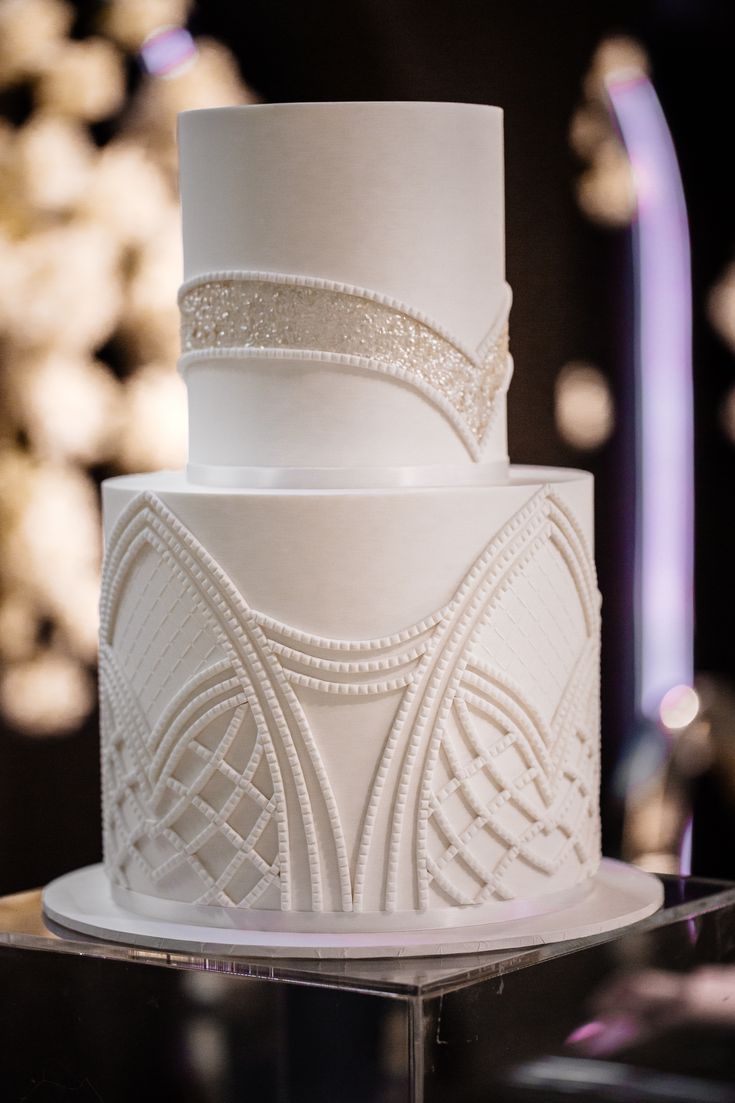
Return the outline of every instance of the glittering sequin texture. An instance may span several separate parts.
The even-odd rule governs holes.
[[[182,324],[182,357],[200,357],[210,351],[260,350],[266,356],[271,349],[328,354],[330,359],[384,372],[415,386],[440,405],[475,447],[482,441],[491,419],[495,396],[508,376],[508,325],[489,336],[475,355],[420,317],[377,297],[322,285],[232,276],[208,279],[184,287],[179,296]]]

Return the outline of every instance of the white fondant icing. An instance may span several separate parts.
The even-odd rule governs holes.
[[[274,619],[331,639],[362,640],[395,635],[448,602],[469,565],[480,555],[490,539],[544,484],[550,482],[581,523],[587,545],[592,546],[592,477],[571,469],[511,467],[507,486],[369,490],[252,490],[190,485],[182,472],[112,478],[104,484],[104,523],[107,544],[119,514],[138,493],[154,492],[190,531],[201,535],[201,541],[253,607],[268,612]]]
[[[401,103],[260,105],[184,113],[180,118],[181,176],[185,280],[228,271],[260,272],[368,289],[427,318],[469,349],[478,349],[494,321],[507,310],[504,264],[502,111],[481,105]],[[246,466],[362,466],[506,461],[504,401],[500,400],[481,447],[439,404],[394,377],[305,351],[290,357],[285,349],[276,358],[251,350],[236,361],[200,355],[187,367],[192,463]]]
[[[291,273],[375,289],[432,317],[470,346],[476,347],[499,312],[504,292],[504,214],[502,110],[482,104],[390,103],[309,103],[254,105],[182,113],[179,118],[184,269],[185,280],[213,271],[238,270]]]
[[[291,514],[292,531],[320,498],[314,536],[331,510],[340,524],[330,532],[330,553],[355,571],[361,532],[352,510],[394,498],[406,515],[427,515],[460,496],[470,531],[478,503],[507,500],[511,512],[466,574],[443,579],[448,601],[401,630],[370,639],[334,639],[310,631],[307,606],[337,605],[328,585],[302,588],[298,623],[281,621],[247,593],[264,595],[257,565],[272,556],[267,540],[240,563],[238,588],[159,494],[135,491],[147,479],[118,480],[105,490],[121,507],[109,538],[102,606],[102,654],[106,859],[112,880],[141,893],[203,904],[323,912],[423,910],[537,896],[576,885],[595,871],[598,862],[596,705],[597,600],[589,548],[564,496],[585,477],[545,485],[384,493],[283,494],[280,503]],[[277,499],[273,495],[232,491],[203,494],[236,532]],[[202,494],[187,490],[167,497],[187,512]],[[388,527],[382,529],[386,562],[397,555]],[[324,581],[339,574],[322,554]],[[501,647],[519,663],[493,661]],[[373,594],[380,611],[385,608],[386,592]],[[528,618],[538,626],[529,641]]]
[[[295,360],[284,357],[275,362],[249,359],[244,372],[241,363],[222,359],[192,362],[186,370],[189,430],[189,459],[199,465],[287,467],[363,467],[474,464],[466,444],[444,412],[417,389],[380,373],[326,364],[312,359]],[[507,467],[506,396],[497,394],[494,420],[479,462],[495,462]]]

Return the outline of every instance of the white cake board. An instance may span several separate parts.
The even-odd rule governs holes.
[[[43,892],[43,906],[46,917],[63,928],[108,940],[159,949],[224,955],[311,959],[388,958],[462,954],[527,947],[595,935],[621,928],[649,916],[663,904],[663,886],[657,878],[634,867],[609,859],[603,859],[592,889],[584,899],[565,909],[544,915],[475,926],[378,934],[306,934],[225,929],[144,918],[123,909],[112,900],[102,864],[86,867],[56,879]]]

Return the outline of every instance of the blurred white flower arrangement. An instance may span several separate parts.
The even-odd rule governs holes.
[[[0,623],[0,711],[15,731],[46,737],[73,731],[93,709],[101,538],[94,468],[120,472],[179,466],[185,461],[185,392],[174,368],[179,344],[176,292],[181,270],[176,175],[175,121],[178,110],[252,101],[229,52],[214,40],[193,40],[185,27],[188,4],[182,0],[113,0],[104,7],[93,37],[69,38],[75,12],[61,0],[0,0],[0,90],[30,93],[33,108],[20,126],[0,119]],[[141,74],[131,95],[126,75],[131,58],[137,60]],[[114,136],[101,146],[90,127],[103,121]]]

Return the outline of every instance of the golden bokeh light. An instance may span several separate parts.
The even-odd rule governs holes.
[[[564,441],[581,450],[589,450],[599,447],[607,441],[614,429],[614,405],[608,382],[600,370],[592,365],[582,362],[573,362],[566,365],[559,374],[555,389],[555,415],[557,428]]]
[[[74,11],[71,5],[55,0],[3,0],[0,4],[0,84],[11,84],[34,75],[51,64],[65,40],[74,19]]]
[[[180,25],[185,22],[190,5],[186,0],[118,0],[106,4],[100,19],[100,29],[110,38],[128,50],[133,51],[139,50],[145,40],[161,26]]]
[[[39,114],[18,131],[12,161],[18,176],[17,186],[30,208],[36,212],[65,212],[79,202],[89,184],[93,154],[93,146],[84,127],[75,121],[49,115]]]
[[[604,97],[606,81],[614,74],[645,75],[650,72],[650,63],[644,47],[638,40],[626,35],[612,35],[603,40],[594,53],[592,61],[584,80],[584,89],[588,98],[592,100]]]
[[[120,141],[109,145],[100,152],[94,170],[90,175],[86,191],[80,202],[80,215],[104,227],[113,239],[126,246],[142,246],[160,234],[160,227],[175,217],[171,184],[155,161],[142,149],[130,141]],[[178,252],[175,257],[177,273],[180,266]],[[143,248],[143,256],[147,255],[149,249]]]
[[[636,197],[633,175],[629,160],[608,110],[606,83],[613,73],[645,74],[650,68],[646,52],[640,43],[630,37],[614,36],[602,41],[593,56],[583,83],[584,99],[572,117],[570,128],[570,145],[585,166],[577,182],[576,190],[579,206],[588,218],[603,225],[622,226],[629,224],[635,215]]]
[[[13,404],[18,420],[38,456],[51,461],[72,461],[92,465],[105,461],[114,455],[118,428],[122,410],[121,387],[103,364],[61,351],[51,351],[26,360],[21,367],[10,375],[7,387],[7,400]]]
[[[722,340],[728,345],[731,351],[735,352],[735,263],[730,263],[712,288],[707,298],[706,306],[709,321]],[[719,412],[722,431],[730,443],[735,444],[735,384],[728,389],[721,403]]]
[[[707,311],[710,322],[723,340],[735,351],[735,263],[730,263],[707,296]]]
[[[663,851],[658,852],[645,852],[635,857],[635,865],[646,872],[662,874],[675,875],[679,872],[679,861],[678,856],[674,853]]]
[[[127,284],[125,309],[121,323],[123,331],[138,361],[159,360],[173,364],[179,352],[179,318],[176,295],[182,267],[180,222],[177,209],[170,207],[159,219],[155,231],[147,241],[146,248],[138,253],[131,265]]]
[[[122,303],[119,246],[103,226],[80,218],[42,229],[14,244],[0,260],[0,288],[3,292],[0,308],[0,330],[19,349],[51,348],[80,351],[93,349],[104,343],[116,326]]]
[[[3,574],[5,582],[32,597],[37,608],[57,624],[64,647],[78,640],[83,641],[84,658],[95,659],[95,636],[90,636],[89,591],[98,586],[101,551],[101,541],[95,488],[88,476],[76,467],[34,463],[12,473],[16,498],[14,510],[11,505],[3,543]],[[9,493],[4,504],[8,506]]]
[[[35,607],[20,590],[15,590],[0,601],[0,656],[4,662],[14,662],[29,659],[36,650],[38,619]]]
[[[62,735],[78,727],[94,706],[93,683],[88,672],[80,663],[69,657],[55,652],[45,652],[25,662],[8,666],[0,676],[0,706],[11,724],[31,735],[44,736]]]
[[[113,44],[101,38],[91,38],[81,41],[67,41],[59,52],[54,54],[49,65],[42,70],[37,87],[38,103],[48,111],[92,122],[106,118],[121,109],[125,93],[125,82],[122,56]]]
[[[140,369],[125,388],[126,414],[120,440],[118,463],[124,470],[135,471],[180,468],[186,461],[187,431],[186,388],[177,373],[160,364],[151,364]]]
[[[630,223],[636,211],[636,195],[634,178],[628,157],[619,142],[612,138],[607,138],[597,145],[590,168],[581,175],[577,184],[577,197],[580,208],[591,220],[613,226],[624,226]]]

